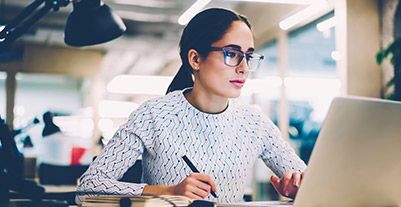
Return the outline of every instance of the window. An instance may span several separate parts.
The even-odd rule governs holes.
[[[55,115],[54,121],[61,129],[65,133],[72,133],[71,129],[75,131],[81,130],[78,128],[87,128],[85,133],[92,135],[93,125],[89,123],[86,127],[81,120],[76,117],[69,117],[66,115],[76,115],[82,106],[81,80],[79,79],[58,75],[20,74],[19,72],[16,76],[16,88],[14,112],[14,128],[18,129],[28,125],[35,117],[39,119],[40,123],[31,128],[27,133],[22,134],[19,138],[23,139],[25,135],[30,135],[34,146],[39,142],[42,137],[41,133],[43,129],[42,116],[44,112],[49,111],[53,112]],[[71,121],[70,118],[76,118],[75,121]],[[75,123],[74,127],[70,124],[74,124]],[[17,142],[19,140],[17,136]]]
[[[309,160],[310,154],[331,101],[339,93],[340,85],[340,81],[337,76],[336,69],[336,63],[332,56],[335,51],[335,45],[334,28],[321,32],[316,29],[316,24],[334,16],[332,12],[288,34],[288,74],[284,82],[287,94],[289,117],[289,134],[291,139],[297,141],[301,158],[306,162]]]
[[[320,33],[316,28],[316,24],[334,16],[332,12],[302,27],[288,33],[288,66],[285,77],[279,77],[280,69],[278,66],[278,46],[277,41],[272,41],[264,45],[258,50],[265,56],[265,60],[261,66],[260,70],[255,73],[253,78],[260,78],[269,80],[276,79],[277,81],[276,87],[265,87],[263,92],[254,95],[253,102],[258,105],[272,120],[277,126],[280,119],[280,98],[284,98],[288,104],[288,119],[290,144],[294,147],[302,159],[306,162],[309,160],[310,154],[320,130],[322,123],[332,99],[339,94],[340,82],[336,70],[336,61],[332,58],[335,48],[335,43],[334,28]],[[262,161],[258,161],[255,166],[254,180],[256,181],[255,196],[254,200],[274,200],[279,198],[272,185],[268,185],[269,181],[269,174],[273,174],[264,164]]]
[[[316,24],[332,17],[333,17],[334,13],[330,13],[294,31],[291,31],[288,35],[288,76],[325,77],[336,77],[336,61],[330,56],[335,50],[335,37],[333,28],[323,32],[318,31],[316,28]]]
[[[255,72],[255,76],[258,77],[275,76],[279,76],[278,61],[278,53],[277,42],[276,40],[272,40],[261,47],[261,49],[257,51],[264,55],[264,59],[259,69]]]

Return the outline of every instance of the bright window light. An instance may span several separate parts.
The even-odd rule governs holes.
[[[332,51],[331,54],[332,59],[336,61],[338,61],[339,60],[341,55],[340,56],[340,52],[336,51]]]
[[[65,135],[73,137],[90,138],[93,134],[94,124],[92,118],[85,117],[81,116],[55,116],[54,119],[54,123],[58,126],[59,126],[61,130]]]
[[[169,76],[151,76],[129,75],[119,75],[110,81],[107,87],[107,91],[113,93],[131,94],[152,95],[157,95],[161,96],[165,94],[167,89],[173,78]],[[256,93],[265,93],[267,88],[271,88],[280,87],[282,83],[281,79],[278,77],[267,77],[269,78],[257,79],[248,79],[242,91],[241,95],[248,95]]]
[[[163,95],[166,93],[167,89],[173,78],[169,76],[152,76],[130,75],[119,75],[112,79],[108,84],[106,90],[111,93],[131,94],[154,95]]]
[[[322,32],[326,31],[330,29],[336,25],[336,22],[335,17],[332,17],[317,24],[316,27],[320,32]]]
[[[93,117],[94,113],[94,111],[93,107],[82,107],[84,108],[80,108],[78,112],[78,114],[79,114],[84,117]]]
[[[194,4],[179,17],[178,22],[181,25],[186,25],[192,18],[193,17],[208,4],[211,0],[197,0]]]
[[[298,12],[290,16],[283,20],[279,23],[279,27],[283,30],[287,30],[291,28],[301,22],[304,21],[310,17],[311,17],[324,9],[328,6],[328,3],[325,1],[316,1],[318,2],[314,3]]]
[[[175,22],[175,17],[173,21],[172,18],[170,16],[162,14],[152,14],[139,12],[129,11],[118,10],[116,11],[118,15],[124,18],[137,21],[150,22],[162,22],[164,21]]]
[[[0,32],[4,30],[3,29],[5,28],[5,25],[0,25]],[[6,39],[4,38],[2,38],[1,37],[0,42],[2,42]]]
[[[313,109],[313,113],[311,115],[312,120],[322,121],[325,117],[327,113],[330,103],[334,97],[340,95],[341,81],[336,78],[321,78],[299,77],[286,77],[284,83],[286,87],[287,97],[291,100],[295,101],[297,100],[302,101],[307,100],[311,105]]]
[[[102,131],[102,135],[104,139],[102,141],[104,145],[106,145],[114,135],[115,133],[118,129],[118,127],[112,127],[114,128],[110,128],[104,131]]]
[[[176,3],[168,1],[152,0],[134,0],[136,1],[128,0],[114,0],[115,3],[120,4],[136,6],[145,7],[156,8],[160,8],[164,9],[168,8],[172,8],[176,5],[174,4]]]
[[[286,4],[311,4],[317,1],[318,0],[240,0],[238,1],[248,2],[252,2],[269,3]]]
[[[315,96],[325,96],[330,93],[337,93],[340,89],[341,83],[339,79],[333,78],[318,78],[290,77],[286,77],[284,81],[284,83],[285,87],[289,89],[290,91],[294,91],[297,93],[292,94],[292,96],[297,97],[301,99],[303,99],[309,95],[307,94],[312,94]]]
[[[127,118],[133,110],[135,110],[140,105],[136,104],[138,103],[123,101],[102,100],[99,104],[99,116],[103,118]]]
[[[14,111],[15,116],[19,116],[22,117],[25,113],[25,107],[21,105],[16,105],[18,106],[15,106],[13,111]]]
[[[114,121],[113,123],[112,119],[104,118],[100,119],[98,122],[98,126],[99,130],[103,132],[104,131],[112,129],[114,125]]]
[[[261,94],[266,93],[267,90],[268,92],[268,89],[277,88],[281,86],[282,84],[282,80],[278,77],[267,77],[269,78],[255,79],[248,79],[245,84],[244,87],[241,92],[241,96],[247,96],[253,94]]]

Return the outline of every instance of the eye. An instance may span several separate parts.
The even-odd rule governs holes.
[[[237,56],[237,52],[235,51],[226,51],[226,56],[232,58],[236,57]]]

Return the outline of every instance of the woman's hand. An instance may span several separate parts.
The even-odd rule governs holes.
[[[293,199],[295,198],[298,190],[300,186],[304,173],[294,172],[286,172],[280,179],[276,176],[271,176],[271,181],[276,190],[282,195]]]
[[[174,186],[173,189],[173,194],[176,195],[180,195],[185,196],[192,199],[205,199],[210,193],[212,191],[216,192],[216,187],[215,183],[209,175],[202,173],[193,173],[188,176],[179,184]]]

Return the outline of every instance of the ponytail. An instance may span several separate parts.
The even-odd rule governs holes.
[[[194,83],[192,76],[192,71],[191,73],[192,68],[187,64],[182,64],[180,68],[170,84],[167,90],[166,94],[176,90],[181,90],[189,87],[193,87]]]

